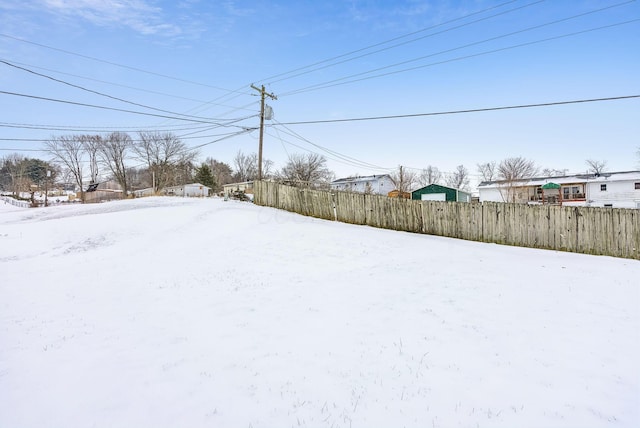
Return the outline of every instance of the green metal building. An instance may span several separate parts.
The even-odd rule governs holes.
[[[432,184],[416,190],[411,193],[411,198],[414,200],[447,201],[458,202],[471,202],[471,194],[461,190],[436,184]]]

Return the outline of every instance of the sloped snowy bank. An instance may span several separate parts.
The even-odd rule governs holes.
[[[24,209],[0,205],[0,427],[517,427],[640,427],[640,265],[639,261],[510,247],[383,230],[324,221],[235,201],[148,198],[103,204]]]

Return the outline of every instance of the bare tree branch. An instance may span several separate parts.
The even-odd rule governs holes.
[[[531,178],[538,174],[539,169],[532,160],[528,160],[521,157],[513,157],[502,160],[498,166],[498,177],[505,182],[504,186],[500,188],[503,199],[507,202],[515,202],[516,196],[516,190],[518,182],[526,178]]]
[[[99,149],[102,144],[102,137],[98,135],[81,135],[80,140],[88,157],[90,173],[90,184],[97,183],[99,176]]]
[[[146,163],[150,177],[149,176],[155,194],[170,183],[174,174],[176,167],[181,164],[193,162],[196,156],[196,153],[188,149],[185,144],[172,133],[139,133],[139,141],[132,146],[139,159]]]
[[[326,158],[318,153],[294,154],[290,155],[287,163],[282,169],[279,174],[279,178],[304,186],[319,187],[326,187],[333,178],[333,173],[326,167]]]
[[[235,177],[236,181],[240,182],[251,181],[257,177],[257,154],[249,155],[245,155],[242,151],[238,151],[234,159]]]
[[[131,138],[128,134],[120,132],[115,132],[108,135],[102,142],[99,148],[99,152],[103,162],[111,172],[114,178],[122,188],[123,192],[123,198],[126,198],[129,190],[129,181],[127,175],[126,161],[128,156],[128,151],[133,147],[133,142]]]
[[[421,171],[416,180],[417,184],[421,187],[424,187],[431,184],[438,184],[442,178],[442,174],[437,167],[429,165]]]
[[[469,191],[470,179],[468,170],[462,165],[458,165],[453,173],[448,177],[446,181],[448,186],[457,189],[462,190]]]
[[[587,164],[588,168],[587,172],[595,174],[601,174],[606,171],[606,169],[607,161],[599,161],[591,159],[589,159],[584,162]]]
[[[563,176],[567,174],[568,173],[568,169],[561,169],[545,168],[541,171],[541,175],[542,175],[546,177]]]
[[[400,193],[409,193],[411,192],[416,181],[417,180],[416,173],[408,170],[402,166],[399,166],[398,169],[391,173],[390,177],[395,187]]]
[[[44,143],[47,151],[55,160],[66,168],[71,174],[81,193],[81,201],[84,202],[83,169],[83,160],[85,152],[85,148],[80,138],[76,136],[61,136],[52,138]]]
[[[483,179],[483,181],[493,181],[496,176],[496,161],[491,161],[493,162],[488,162],[476,165],[479,172]]]

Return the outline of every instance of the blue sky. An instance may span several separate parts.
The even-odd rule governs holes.
[[[0,157],[23,149],[23,155],[45,158],[38,140],[76,133],[73,128],[100,131],[171,130],[191,147],[199,146],[200,159],[211,157],[231,164],[236,151],[256,152],[259,132],[255,131],[212,142],[258,125],[259,99],[249,85],[263,85],[279,99],[269,102],[276,116],[266,129],[264,155],[281,168],[289,154],[311,151],[325,154],[336,176],[382,174],[399,165],[418,169],[432,165],[447,173],[462,163],[474,175],[477,164],[519,155],[533,160],[541,167],[584,172],[586,159],[606,160],[611,171],[640,169],[640,98],[523,109],[377,120],[286,125],[293,122],[405,115],[635,95],[640,94],[640,6],[637,1],[491,0],[430,1],[408,0],[296,1],[12,0],[0,0],[0,60],[108,95],[172,113],[159,112],[83,91],[0,62],[0,91],[176,117],[176,113],[198,116],[200,123],[72,105],[0,93]]]

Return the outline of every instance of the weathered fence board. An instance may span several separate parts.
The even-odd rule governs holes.
[[[488,202],[480,204],[410,200],[356,193],[322,191],[282,185],[277,183],[261,181],[254,183],[254,202],[259,205],[268,206],[319,218],[375,227],[511,245],[640,259],[640,210],[602,208],[515,204]]]

